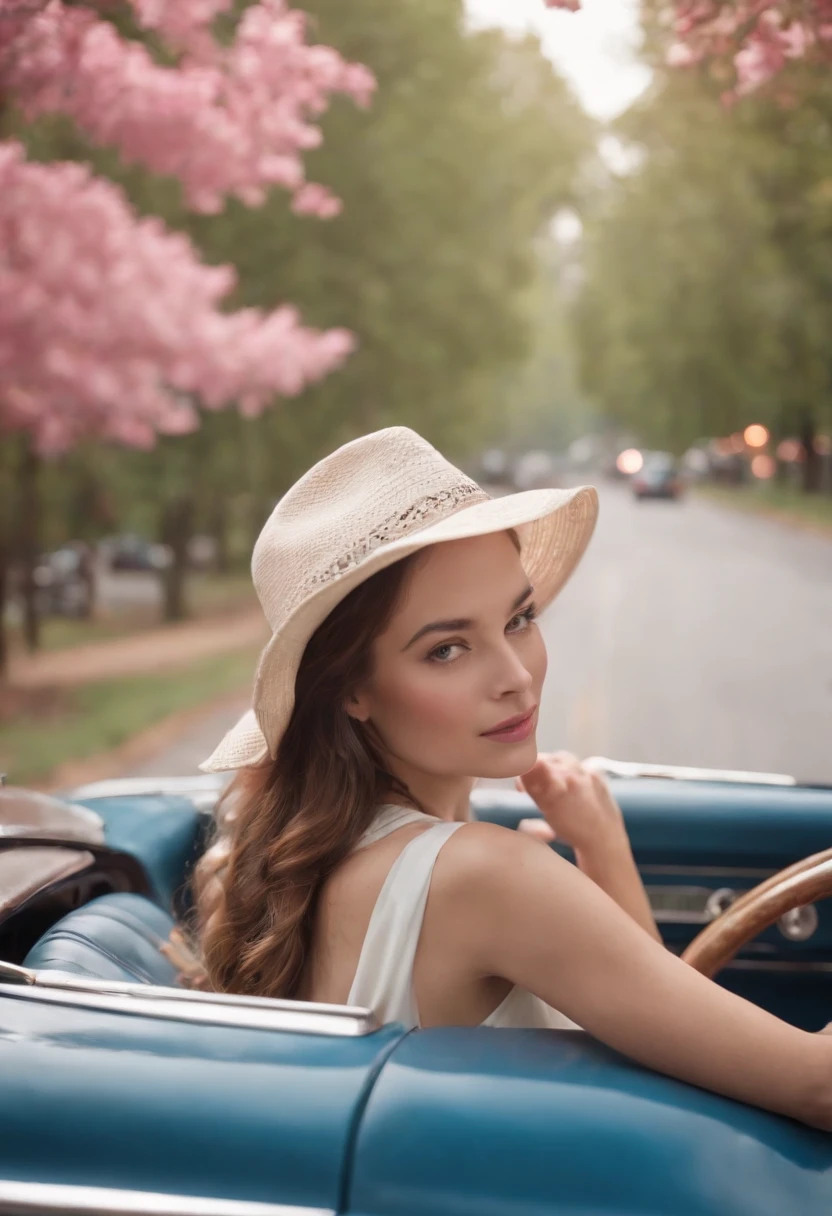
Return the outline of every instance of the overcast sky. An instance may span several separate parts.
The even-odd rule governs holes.
[[[608,119],[621,112],[647,86],[650,72],[635,61],[634,53],[638,45],[638,0],[584,0],[579,13],[545,10],[542,0],[465,0],[473,21],[486,24],[499,24],[514,30],[533,29],[541,35],[545,50],[572,85],[587,110],[600,119]]]

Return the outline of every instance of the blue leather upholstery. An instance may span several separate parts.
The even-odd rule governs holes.
[[[39,970],[54,970],[98,979],[137,982],[165,986],[177,986],[177,969],[159,950],[168,937],[174,923],[168,914],[145,897],[127,892],[103,896],[68,914],[54,925],[31,949],[25,960],[25,966]]]
[[[171,907],[187,881],[191,868],[204,846],[204,833],[210,822],[208,816],[200,813],[189,800],[179,797],[154,795],[150,796],[117,796],[79,800],[80,804],[92,810],[104,820],[105,840],[108,846],[131,855],[141,862],[152,884],[154,895],[164,907]]]

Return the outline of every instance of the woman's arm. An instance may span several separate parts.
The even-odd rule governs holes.
[[[653,917],[651,907],[634,859],[622,814],[603,776],[588,772],[570,753],[561,752],[551,755],[541,754],[533,769],[517,780],[517,786],[531,796],[543,814],[545,820],[523,820],[520,829],[547,841],[561,839],[573,848],[579,868],[603,890],[644,929],[658,941],[662,940]]]
[[[655,922],[649,900],[636,865],[623,821],[620,833],[611,832],[589,847],[575,848],[577,866],[591,879],[625,912],[657,941],[662,944],[662,939]]]
[[[456,833],[446,847],[454,866],[453,914],[465,938],[467,961],[481,977],[499,976],[534,993],[610,1046],[649,1067],[710,1090],[832,1130],[832,1037],[800,1031],[703,977],[648,936],[601,889],[554,852],[519,834],[485,823],[473,823]]]

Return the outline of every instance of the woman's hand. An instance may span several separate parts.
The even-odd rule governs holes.
[[[525,819],[520,822],[518,829],[548,842],[558,839],[578,852],[595,849],[612,837],[619,841],[627,836],[622,814],[603,775],[586,770],[575,756],[567,752],[560,751],[552,754],[540,754],[534,766],[515,782],[517,788],[529,794],[540,810],[545,819]]]
[[[549,843],[557,838],[573,848],[578,867],[655,939],[661,940],[644,887],[634,860],[622,813],[603,775],[589,771],[570,753],[559,752],[552,754],[541,754],[532,769],[516,780],[517,789],[529,793],[545,818],[521,820],[517,829]]]

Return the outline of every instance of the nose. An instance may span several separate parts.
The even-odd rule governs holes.
[[[527,692],[533,683],[533,675],[524,663],[516,648],[507,639],[500,647],[496,655],[493,674],[492,695],[496,698],[502,698],[514,694]]]

